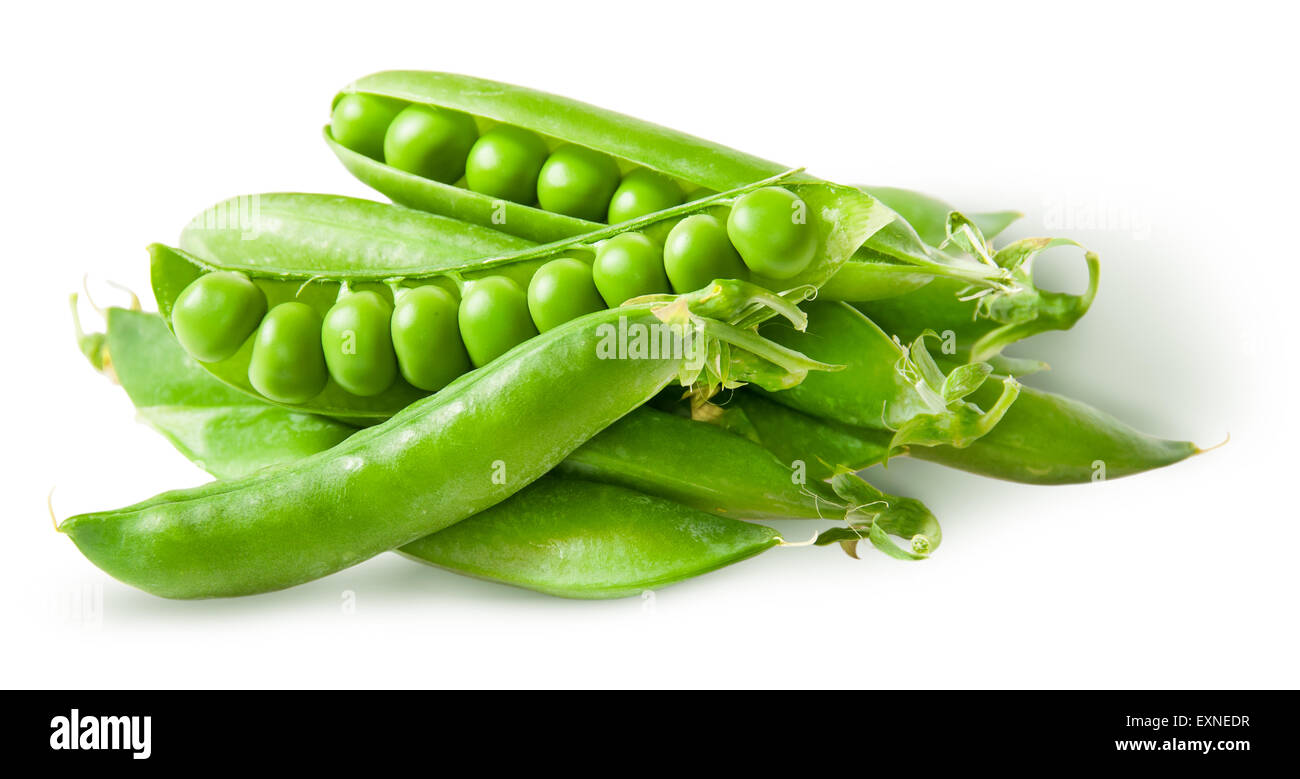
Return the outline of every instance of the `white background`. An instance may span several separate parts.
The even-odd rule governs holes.
[[[305,4],[10,5],[3,28],[3,295],[4,399],[0,683],[7,686],[608,686],[1297,687],[1297,571],[1295,303],[1297,293],[1294,21],[1248,3],[1217,5],[925,3],[491,3]],[[51,527],[44,502],[51,486],[58,516],[121,505],[205,478],[134,417],[124,394],[91,371],[75,349],[65,300],[87,272],[103,302],[122,302],[103,282],[112,279],[147,294],[146,243],[173,240],[189,216],[224,196],[298,189],[375,196],[345,173],[318,136],[335,90],[362,74],[391,67],[452,70],[526,84],[671,125],[838,181],[894,184],[932,191],[969,210],[1019,208],[1029,216],[1014,234],[1069,234],[1102,254],[1102,294],[1086,321],[1022,349],[1054,364],[1039,386],[1067,390],[1157,434],[1228,446],[1166,470],[1099,485],[1042,489],[989,481],[899,460],[878,483],[925,499],[944,523],[945,544],[931,561],[907,565],[869,553],[857,562],[832,549],[781,549],[642,601],[568,602],[432,571],[390,555],[293,591],[229,601],[171,602],[140,593],[103,576]],[[1081,262],[1069,255],[1043,269],[1043,280],[1078,289]],[[355,614],[340,608],[345,590],[356,594]]]

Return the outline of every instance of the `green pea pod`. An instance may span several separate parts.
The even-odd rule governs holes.
[[[451,525],[505,499],[546,472],[598,432],[651,398],[674,379],[720,380],[679,352],[626,356],[609,354],[600,348],[609,327],[675,325],[691,339],[708,339],[708,320],[689,317],[692,304],[739,319],[750,314],[756,294],[737,282],[731,292],[717,284],[669,304],[638,303],[573,320],[513,349],[505,357],[458,380],[438,394],[411,405],[389,421],[354,435],[332,449],[242,478],[164,494],[120,510],[74,516],[59,526],[92,562],[122,581],[158,595],[184,598],[249,594],[282,588],[323,576]],[[555,388],[588,392],[556,413]],[[723,298],[734,298],[729,312]]]
[[[369,75],[350,84],[335,97],[333,106],[360,96],[378,105],[409,104],[471,117],[481,133],[503,125],[537,135],[547,150],[580,147],[615,161],[621,174],[644,168],[675,182],[688,199],[702,191],[734,189],[778,174],[789,168],[680,132],[574,100],[526,88],[459,74],[411,71],[389,71]],[[336,139],[331,125],[324,129],[325,140],[347,169],[359,179],[402,205],[439,213],[539,241],[553,241],[599,229],[599,223],[523,203],[509,201],[450,182],[408,172],[375,157],[373,148],[349,148]],[[974,259],[932,251],[906,222],[896,218],[894,226],[870,237],[853,262],[845,265],[825,287],[829,299],[866,300],[912,291],[935,277],[957,278],[993,291],[1015,291],[1005,270]]]
[[[913,447],[889,454],[903,454],[983,476],[1028,484],[1052,485],[1085,483],[1132,475],[1170,465],[1203,451],[1190,442],[1164,439],[1144,434],[1114,417],[1077,400],[1025,386],[997,426],[964,449],[947,446]],[[796,411],[751,392],[737,392],[721,413],[709,418],[723,427],[760,443],[784,461],[807,461],[809,476],[824,479],[841,465],[857,471],[884,461],[892,433],[849,425]],[[977,403],[995,403],[998,393],[995,386],[985,386],[973,394]]]
[[[208,262],[229,261],[232,267],[253,277],[282,278],[299,282],[317,276],[338,281],[378,281],[411,274],[422,277],[471,269],[473,261],[533,248],[536,243],[503,232],[432,214],[357,198],[320,194],[292,193],[262,193],[226,199],[195,216],[181,232],[179,247]]]
[[[947,242],[949,215],[959,210],[942,200],[917,191],[895,187],[873,186],[860,187],[871,194],[896,212],[913,227],[922,241],[935,249]],[[966,214],[972,222],[978,226],[985,238],[991,240],[1024,215],[1014,210],[994,212]]]
[[[1082,295],[1027,289],[1021,293],[1001,297],[988,308],[984,298],[963,298],[969,287],[946,279],[939,279],[913,292],[888,299],[856,303],[856,307],[885,330],[905,340],[914,339],[927,330],[938,332],[957,359],[983,361],[998,357],[1006,346],[1035,334],[1055,330],[1068,330],[1088,311],[1096,295],[1099,277],[1099,263],[1095,254],[1087,253],[1086,259],[1090,277],[1086,291]],[[1017,263],[1017,273],[1031,273],[1032,259],[1047,248],[1078,244],[1062,239],[1028,239],[1011,244],[995,254],[1004,261]]]
[[[910,452],[915,457],[978,474],[1006,480],[1036,484],[1075,484],[1128,476],[1179,462],[1203,451],[1190,442],[1163,439],[1144,434],[1104,412],[1071,398],[1026,387],[996,428],[964,450],[950,447],[915,448]],[[990,393],[987,388],[975,394],[977,402],[988,402]]]
[[[158,315],[113,308],[108,310],[105,354],[114,366],[115,376],[135,406],[141,419],[167,438],[186,457],[219,478],[241,477],[270,466],[295,460],[332,448],[358,429],[332,419],[281,408],[249,396],[218,381],[181,350]]]
[[[304,303],[323,319],[341,299],[358,290],[375,292],[389,300],[412,286],[436,285],[456,295],[479,278],[505,276],[525,288],[536,269],[556,258],[591,255],[598,244],[628,231],[663,229],[687,214],[705,211],[730,198],[769,184],[771,180],[550,245],[513,248],[524,242],[488,230],[395,206],[324,195],[278,194],[251,196],[219,204],[195,219],[182,235],[182,249],[152,245],[152,286],[160,311],[171,327],[178,300],[204,278],[217,273],[239,273],[251,279],[271,310],[288,302]],[[816,288],[844,264],[866,237],[881,228],[892,216],[859,190],[812,181],[787,183],[809,206],[808,220],[818,238],[815,262],[793,278],[777,280],[754,275],[751,281],[775,290]],[[361,396],[348,391],[331,377],[322,387],[312,386],[304,393],[309,399],[270,397],[258,391],[250,374],[257,354],[257,334],[240,332],[232,355],[202,365],[232,387],[303,411],[327,415],[358,424],[380,421],[428,393],[399,378],[377,393]],[[227,217],[240,208],[259,215],[240,220]],[[529,335],[523,330],[514,342]]]
[[[856,472],[887,461],[888,457],[908,454],[911,450],[906,447],[890,450],[889,443],[892,433],[871,430],[809,415],[772,401],[756,393],[740,391],[735,393],[714,413],[704,415],[705,419],[722,428],[757,443],[773,453],[782,462],[804,464],[811,479],[831,480],[844,466]]]
[[[718,517],[621,487],[547,476],[520,491],[517,495],[451,527],[399,548],[405,557],[460,573],[568,598],[614,598],[636,595],[744,560],[783,543],[779,534],[770,527]]]
[[[982,408],[964,400],[984,383],[992,367],[981,363],[961,365],[945,376],[927,349],[926,340],[936,336],[931,332],[923,333],[905,347],[891,338],[849,304],[818,302],[808,304],[809,325],[803,333],[773,323],[764,328],[764,335],[786,346],[847,367],[832,375],[811,376],[798,386],[770,394],[771,398],[794,409],[859,427],[891,432],[890,450],[907,445],[930,446],[947,444],[963,448],[992,429],[1015,400],[1020,385],[1012,379],[1004,379],[999,397]]]
[[[1014,274],[1022,283],[1019,292],[988,298],[970,285],[955,279],[935,279],[932,283],[905,294],[889,298],[856,301],[855,305],[889,333],[908,341],[931,329],[943,335],[947,354],[966,361],[995,360],[1009,344],[1041,332],[1069,329],[1087,312],[1097,292],[1100,266],[1095,253],[1084,253],[1089,275],[1086,291],[1079,295],[1038,290],[1032,283],[1033,258],[1049,248],[1079,245],[1064,239],[1024,239],[995,251],[989,241],[1020,216],[1015,211],[964,216],[942,201],[913,191],[882,187],[863,188],[904,216],[925,242],[941,251],[978,255]],[[1001,358],[998,367],[1017,376],[1043,369],[1041,363]]]
[[[576,479],[619,485],[721,516],[749,519],[776,518],[849,519],[849,506],[826,482],[832,474],[818,472],[810,481],[791,458],[778,457],[758,443],[747,441],[711,426],[646,406],[636,409],[582,445],[554,470],[557,474]],[[328,418],[291,411],[239,393],[214,379],[179,347],[157,315],[109,308],[105,358],[113,354],[117,379],[147,423],[164,435],[188,458],[218,478],[241,477],[267,466],[293,461],[336,445],[358,429]],[[711,453],[707,458],[682,458],[683,451]]]
[[[603,487],[588,481],[546,477],[485,512],[400,549],[407,555],[458,572],[570,597],[605,598],[631,594],[710,571],[760,552],[781,540],[770,528],[701,514],[701,508],[722,516],[835,516],[835,494],[816,485],[800,486],[766,449],[712,427],[642,406],[579,448],[553,473],[581,473],[598,482],[626,485]],[[286,410],[246,396],[213,379],[179,348],[158,315],[109,308],[103,356],[115,355],[116,376],[145,421],[169,439],[186,457],[218,477],[235,477],[331,448],[356,430],[333,420]],[[689,464],[678,456],[681,451],[708,451],[710,456]],[[679,497],[694,510],[665,499],[648,497],[633,487],[645,487],[662,498]],[[837,512],[860,528],[860,515]]]

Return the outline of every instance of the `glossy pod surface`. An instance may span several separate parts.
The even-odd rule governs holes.
[[[285,463],[328,449],[358,430],[329,418],[291,411],[233,390],[211,376],[181,350],[157,315],[110,308],[107,342],[118,380],[144,418],[191,460],[218,478],[240,477],[269,465]],[[789,461],[779,459],[761,445],[700,422],[643,405],[601,432],[569,455],[553,472],[570,478],[618,485],[718,515],[740,518],[836,518],[837,497],[824,483],[800,481]],[[683,452],[707,452],[709,456],[685,458]]]
[[[680,359],[597,359],[597,327],[610,317],[655,318],[647,308],[596,314],[556,329],[486,369],[468,375],[437,395],[416,403],[390,421],[357,434],[331,450],[237,480],[169,493],[121,510],[70,517],[60,527],[92,562],[122,581],[155,594],[180,598],[240,595],[278,589],[323,576],[453,524],[503,500],[544,473],[610,423],[645,402],[678,374]],[[582,386],[601,387],[557,415],[554,392]],[[528,435],[519,434],[520,420],[527,420]]]
[[[605,598],[633,595],[730,564],[779,542],[775,532],[761,526],[715,517],[668,500],[652,498],[632,489],[545,476],[516,495],[452,527],[399,549],[410,557],[460,573],[568,597]],[[190,459],[218,477],[239,477],[268,466],[291,462],[334,446],[357,430],[329,419],[285,410],[236,392],[211,377],[180,349],[157,315],[110,308],[106,340],[116,376],[142,416]],[[614,427],[640,414],[651,415],[639,431],[649,445],[626,450],[645,464],[618,464],[617,470],[627,478],[638,472],[659,477],[653,461],[663,449],[654,442],[677,435],[679,448],[697,445],[695,431],[718,435],[718,430],[642,407]],[[724,445],[714,453],[725,460],[737,448],[728,441],[709,438]],[[578,452],[601,447],[612,428],[583,445]],[[727,507],[726,495],[714,489],[712,499]],[[673,422],[667,433],[655,421]]]
[[[465,574],[564,597],[589,599],[631,596],[744,560],[782,543],[779,534],[769,527],[718,517],[616,486],[548,477],[525,488],[516,496],[456,525],[402,547],[399,551],[407,557]]]
[[[984,476],[1025,483],[1046,485],[1087,483],[1131,475],[1177,463],[1201,451],[1193,443],[1150,436],[1104,412],[1072,398],[1026,387],[999,424],[989,433],[966,449],[939,446],[912,450],[915,457]],[[987,389],[977,394],[977,400],[988,400]]]
[[[1177,463],[1202,451],[1190,442],[1152,437],[1104,412],[1075,399],[1024,386],[1016,400],[993,429],[964,448],[940,445],[910,447],[902,454],[987,477],[1028,484],[1081,484],[1132,475]],[[803,413],[748,392],[740,392],[729,406],[720,424],[758,442],[785,461],[807,461],[809,477],[826,477],[838,464],[859,470],[883,461],[891,437],[890,433],[845,424]],[[978,403],[996,402],[996,388],[984,387],[973,395]]]

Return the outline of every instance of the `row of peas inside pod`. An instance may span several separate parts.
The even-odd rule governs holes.
[[[459,185],[477,193],[589,221],[615,224],[681,204],[688,199],[685,184],[643,167],[624,168],[616,158],[584,146],[549,138],[528,129],[472,116],[452,109],[363,93],[342,94],[333,106],[330,124],[331,137],[346,148],[416,176],[446,184]],[[711,191],[695,188],[689,199],[711,195]]]
[[[247,349],[247,383],[259,394],[278,403],[303,404],[320,394],[330,381],[352,396],[375,397],[395,387],[433,393],[473,367],[482,366],[538,334],[576,318],[641,296],[700,290],[715,279],[756,280],[771,287],[805,273],[819,253],[829,226],[810,216],[810,204],[796,192],[823,185],[803,184],[794,186],[755,186],[691,203],[610,229],[590,240],[575,239],[524,253],[527,263],[514,262],[510,256],[488,258],[474,278],[444,273],[338,284],[336,295],[323,309],[307,298],[336,289],[312,273],[286,294],[284,280],[270,281],[233,269],[201,273],[186,284],[169,307],[171,327],[187,353],[203,363],[220,363]],[[242,251],[282,255],[295,230],[282,227],[257,241],[233,243]],[[307,243],[342,243],[321,237],[332,227],[315,226]],[[353,211],[335,208],[329,219],[346,225]],[[417,214],[398,207],[352,200],[370,208]],[[273,225],[293,222],[294,215],[276,212]],[[420,213],[424,220],[455,221]],[[195,239],[206,250],[214,243]],[[221,247],[208,254],[228,254]],[[363,242],[365,234],[349,236]]]

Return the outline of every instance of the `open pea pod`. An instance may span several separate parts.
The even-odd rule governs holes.
[[[786,171],[787,167],[681,132],[575,100],[527,88],[459,74],[416,71],[388,71],[369,75],[348,85],[333,98],[331,123],[323,129],[326,142],[353,175],[400,204],[454,217],[538,241],[551,241],[596,230],[601,225],[709,193],[744,186]],[[916,231],[895,214],[896,224],[872,236],[827,285],[824,294],[831,299],[866,300],[908,292],[936,277],[956,278],[997,292],[1014,289],[1003,269],[967,257],[934,251],[916,236]],[[581,196],[572,204],[559,190],[567,187]]]
[[[593,275],[606,248],[621,240],[659,252],[653,236],[694,215],[714,213],[744,194],[778,185],[803,205],[813,250],[806,268],[781,278],[749,273],[750,288],[792,292],[799,300],[830,278],[864,241],[892,219],[892,214],[860,190],[783,175],[542,246],[454,220],[394,206],[324,195],[296,194],[257,195],[220,203],[195,219],[182,235],[182,249],[152,245],[152,283],[159,310],[187,350],[214,375],[235,388],[288,407],[363,424],[382,420],[441,385],[414,380],[422,363],[453,360],[439,369],[447,379],[485,362],[549,326],[534,304],[532,279],[539,269],[561,259],[574,269],[595,305],[567,313],[566,317],[605,307],[610,297]],[[275,356],[275,332],[265,323],[290,308],[308,323],[298,328],[299,352],[288,368],[315,361],[317,382],[299,396],[281,395],[258,380],[258,349]],[[404,353],[395,323],[408,294],[426,286],[440,290],[444,327],[436,349],[420,341]],[[361,295],[372,315],[349,330],[368,360],[361,376],[346,373],[347,340],[330,341],[330,323],[342,307],[348,315]],[[178,328],[177,307],[204,310],[204,285],[215,287],[213,310],[189,333],[183,320]],[[726,323],[709,322],[722,338],[710,340],[716,350],[733,341],[739,347],[758,320],[745,315],[734,332],[723,333]],[[798,318],[796,304],[769,294],[749,308],[763,318],[778,308]],[[759,358],[775,377],[798,381],[790,361]],[[224,294],[227,287],[249,301],[250,316],[237,316]],[[320,367],[320,350],[309,345],[312,326],[321,332],[325,365]],[[224,216],[243,207],[256,215],[242,221]],[[226,350],[206,349],[215,329]],[[667,292],[666,281],[634,292]],[[366,373],[387,369],[378,379]],[[695,305],[707,315],[708,302]]]
[[[331,418],[292,411],[268,404],[219,382],[181,350],[156,314],[113,308],[108,309],[104,352],[113,367],[113,375],[130,398],[141,419],[164,436],[188,459],[219,478],[241,477],[268,466],[304,457],[335,446],[358,430]]]
[[[1022,375],[1042,369],[1042,363],[1002,357],[1002,350],[1012,343],[1042,332],[1070,329],[1089,310],[1098,290],[1100,264],[1095,253],[1084,252],[1089,277],[1084,293],[1075,294],[1038,290],[1032,279],[1034,258],[1050,248],[1080,246],[1069,239],[1034,238],[1018,240],[996,251],[990,241],[1020,216],[1016,211],[963,215],[945,202],[920,193],[895,188],[867,187],[868,191],[906,217],[922,239],[939,251],[979,256],[1011,273],[1019,281],[1017,292],[988,296],[975,286],[953,278],[941,278],[906,294],[871,300],[858,300],[854,304],[887,332],[909,342],[928,329],[940,333],[945,360],[994,361],[1000,372]]]

